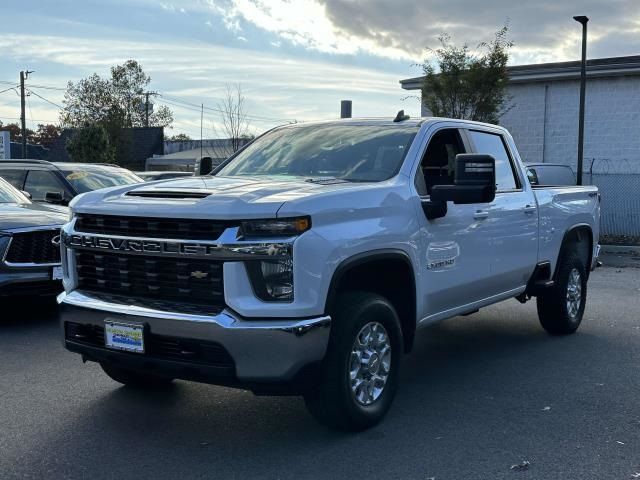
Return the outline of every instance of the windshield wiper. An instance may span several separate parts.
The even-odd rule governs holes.
[[[332,177],[313,177],[311,178],[306,178],[304,181],[308,183],[329,184],[338,183],[348,183],[351,181],[350,180],[342,178]]]

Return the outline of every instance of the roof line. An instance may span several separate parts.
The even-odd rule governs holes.
[[[560,62],[508,66],[509,83],[515,83],[554,80],[571,80],[579,78],[581,61]],[[602,58],[587,60],[587,77],[613,77],[627,75],[640,75],[640,55]],[[421,88],[424,76],[400,80],[402,88],[408,90],[413,90]]]

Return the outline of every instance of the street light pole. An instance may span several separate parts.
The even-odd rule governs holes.
[[[584,127],[585,105],[586,77],[586,60],[587,38],[587,24],[589,20],[587,16],[574,16],[573,19],[582,24],[582,48],[581,71],[580,97],[579,120],[578,145],[577,174],[577,184],[582,186],[583,153],[584,141]]]

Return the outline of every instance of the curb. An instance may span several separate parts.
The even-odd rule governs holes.
[[[601,245],[601,252],[608,254],[633,254],[640,255],[640,246],[613,245]]]

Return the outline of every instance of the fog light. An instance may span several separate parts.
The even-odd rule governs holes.
[[[276,261],[256,261],[247,263],[247,268],[254,291],[257,297],[265,301],[293,301],[293,263],[291,259],[285,259]]]

